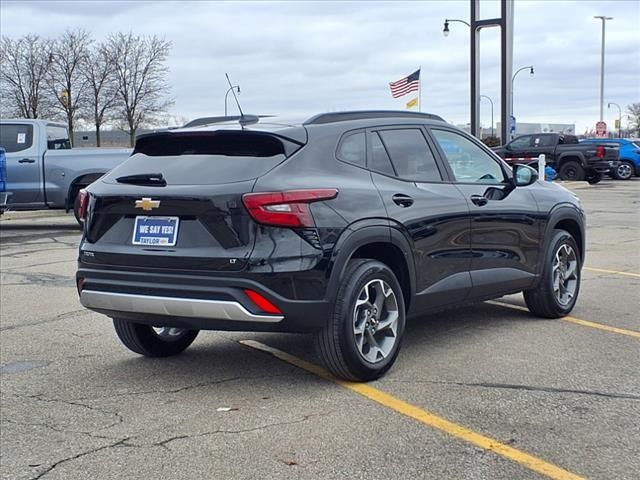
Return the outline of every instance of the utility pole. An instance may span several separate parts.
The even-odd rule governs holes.
[[[607,19],[612,21],[613,17],[599,16],[594,16],[594,18],[600,19],[602,23],[601,46],[601,71],[600,94],[600,113],[599,120],[603,122],[604,89],[604,79],[605,57],[605,27]]]

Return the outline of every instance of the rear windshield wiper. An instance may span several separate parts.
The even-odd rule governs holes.
[[[116,178],[116,181],[119,183],[131,184],[145,186],[166,186],[167,182],[166,181],[161,173],[145,173],[139,174],[128,175]]]

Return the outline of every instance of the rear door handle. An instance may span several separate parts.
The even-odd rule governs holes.
[[[407,195],[403,194],[397,194],[393,195],[392,200],[398,205],[404,208],[411,206],[414,202],[413,198]]]
[[[472,195],[470,198],[473,203],[478,206],[483,206],[487,204],[488,200],[485,196],[475,194],[477,195]]]
[[[20,160],[19,159],[18,163],[34,163],[36,162],[35,159],[24,158]]]

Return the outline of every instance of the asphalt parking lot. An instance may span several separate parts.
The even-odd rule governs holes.
[[[0,466],[3,479],[226,478],[501,479],[555,478],[638,479],[640,467],[640,178],[625,182],[604,181],[597,185],[566,184],[581,197],[588,214],[588,251],[580,298],[571,318],[560,320],[539,320],[518,308],[524,305],[521,294],[428,317],[410,323],[399,361],[383,379],[364,386],[331,381],[319,370],[310,336],[203,332],[184,354],[164,360],[136,357],[119,343],[109,319],[81,308],[74,286],[76,248],[80,235],[72,216],[51,212],[9,213],[0,220],[1,270],[0,325],[1,401]]]

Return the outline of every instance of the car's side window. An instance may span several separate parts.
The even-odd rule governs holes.
[[[370,134],[371,148],[370,160],[368,165],[369,169],[391,176],[396,175],[386,150],[377,132],[373,132]]]
[[[358,131],[360,132],[347,133],[342,139],[338,147],[336,154],[337,158],[345,162],[353,164],[361,167],[365,167],[366,161],[366,137],[364,131]]]
[[[29,149],[33,143],[33,125],[17,124],[4,124],[0,126],[0,147],[4,148],[7,153],[17,152]]]
[[[531,136],[523,136],[513,140],[509,145],[512,149],[516,149],[527,148],[530,146]]]
[[[71,149],[71,144],[69,138],[68,132],[66,128],[52,125],[48,125],[46,128],[47,136],[47,148],[50,150]]]
[[[432,129],[431,131],[436,140],[445,154],[445,158],[449,165],[457,182],[466,183],[498,184],[505,181],[505,175],[498,161],[471,140],[458,133],[446,130]]]
[[[441,181],[442,177],[438,168],[434,155],[433,155],[421,130],[417,128],[397,129],[379,131],[379,133],[389,155],[398,177],[406,180],[410,180],[420,182],[430,182]]]

